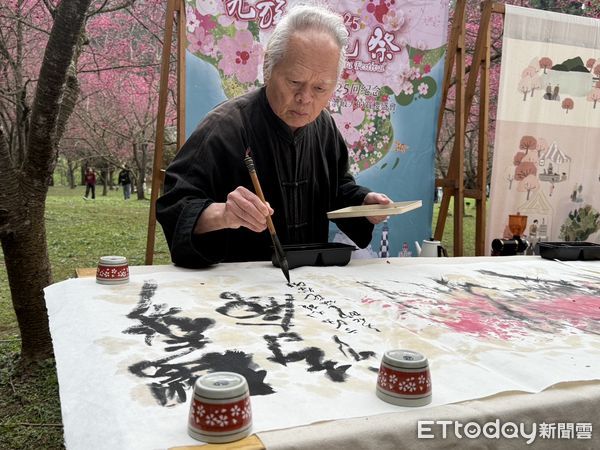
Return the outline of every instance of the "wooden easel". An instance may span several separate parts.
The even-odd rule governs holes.
[[[452,29],[447,51],[447,56],[438,123],[438,140],[441,128],[446,101],[455,62],[456,85],[455,138],[446,178],[436,180],[435,186],[444,188],[434,238],[441,241],[449,207],[450,197],[454,196],[454,256],[463,256],[463,228],[464,198],[472,198],[476,200],[476,232],[475,253],[480,256],[485,254],[486,187],[487,183],[489,106],[490,31],[491,13],[504,13],[504,4],[497,4],[490,0],[483,0],[482,5],[482,14],[474,53],[468,79],[465,88],[465,18],[466,0],[458,0],[456,7]],[[480,96],[477,175],[476,189],[464,189],[464,157],[465,131],[472,104],[479,74],[480,76]]]
[[[178,151],[181,147],[185,133],[185,48],[183,44],[186,39],[185,33],[186,27],[184,0],[168,0],[165,24],[165,31],[162,51],[159,96],[152,177],[150,208],[148,226],[145,265],[153,264],[156,227],[156,202],[164,180],[163,164],[164,146],[164,137],[168,91],[168,86],[173,29],[174,22],[177,35],[177,138],[176,143]]]

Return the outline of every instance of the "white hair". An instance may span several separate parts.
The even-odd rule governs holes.
[[[324,32],[332,37],[339,47],[340,51],[337,74],[338,78],[344,67],[346,59],[346,45],[348,41],[348,32],[340,15],[322,6],[303,4],[299,4],[292,7],[277,25],[268,42],[264,58],[263,71],[265,83],[269,80],[273,69],[284,57],[291,37],[294,33],[299,32],[315,31]]]

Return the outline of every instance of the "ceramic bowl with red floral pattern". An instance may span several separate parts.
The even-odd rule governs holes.
[[[420,353],[410,350],[399,349],[386,352],[383,356],[378,375],[376,393],[379,398],[389,403],[402,406],[423,406],[429,404],[432,398],[432,392],[431,377],[427,358]]]
[[[213,443],[224,443],[239,440],[249,435],[252,427],[252,415],[248,385],[246,379],[241,375],[231,372],[214,372],[202,376],[197,379],[194,386],[194,393],[191,401],[188,422],[188,434],[194,438],[204,442]]]
[[[122,256],[102,256],[100,259],[97,267],[96,278],[97,283],[110,285],[113,284],[123,284],[129,282],[129,269],[127,259]]]

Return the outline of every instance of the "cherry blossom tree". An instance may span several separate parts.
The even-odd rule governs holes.
[[[589,58],[586,63],[586,68],[587,68],[591,70],[594,66],[596,62],[596,59],[594,58]]]
[[[523,179],[518,183],[517,189],[518,192],[527,192],[526,200],[530,200],[530,195],[533,190],[538,189],[540,185],[537,176],[534,174],[529,174]]]
[[[127,164],[132,171],[138,198],[144,199],[144,184],[152,162],[159,87],[159,60],[162,50],[162,39],[164,23],[165,2],[161,0],[139,0],[133,5],[116,11],[112,14],[95,17],[88,25],[88,33],[91,37],[89,51],[82,56],[83,63],[79,65],[82,91],[86,97],[77,107],[75,113],[79,125],[70,135],[84,153],[102,161],[109,167],[120,167]],[[167,113],[167,125],[173,124],[176,118],[172,91],[170,91]],[[172,59],[169,86],[175,86],[175,65],[173,59],[176,53],[174,47],[171,51]]]
[[[531,83],[531,78],[526,76],[527,77],[522,77],[519,81],[517,87],[518,92],[522,93],[523,95],[523,101],[526,101],[528,92],[533,91],[533,89]]]
[[[516,153],[513,159],[513,164],[515,167],[515,173],[514,180],[521,181],[532,175],[536,176],[537,172],[538,152],[533,150],[538,150],[538,143],[536,138],[532,136],[523,136],[520,141],[519,147],[520,151]],[[531,180],[527,184],[532,185]],[[521,182],[518,186],[522,186]]]
[[[536,138],[532,136],[523,136],[520,141],[520,142],[519,146],[520,150],[524,150],[524,156],[526,156],[529,152],[529,151],[533,149],[537,149],[538,143]]]
[[[561,106],[566,112],[567,115],[570,109],[571,111],[574,107],[574,101],[572,98],[566,97],[562,102]]]
[[[104,73],[85,81],[86,88],[96,92],[91,103],[87,105],[80,105],[75,112],[76,121],[79,125],[76,139],[81,148],[86,148],[89,155],[105,162],[110,167],[120,167],[127,164],[132,170],[139,200],[144,198],[144,183],[152,158],[158,98],[158,75],[152,68],[112,80],[107,80],[113,73]],[[113,87],[109,89],[101,88],[108,85]]]
[[[525,101],[527,97],[527,93],[531,91],[531,97],[533,97],[535,89],[541,89],[542,83],[541,77],[537,74],[539,70],[537,66],[539,62],[534,60],[522,71],[521,78],[518,84],[518,91],[523,93],[524,95],[523,101]]]
[[[554,12],[598,18],[600,18],[600,3],[596,0],[528,0],[528,6],[530,7]]]
[[[541,59],[540,57],[539,64],[540,68],[542,68],[545,74],[547,73],[547,69],[549,69],[551,68],[553,64],[552,60],[548,57],[542,57]]]
[[[600,81],[597,81],[594,86],[588,94],[586,98],[588,102],[593,102],[593,107],[595,110],[598,101],[600,100]]]

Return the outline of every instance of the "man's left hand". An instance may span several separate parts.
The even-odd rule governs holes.
[[[384,194],[380,193],[370,192],[365,197],[363,201],[363,205],[374,204],[387,204],[392,203],[392,200]],[[385,220],[390,216],[369,216],[365,218],[373,224],[377,224]]]

